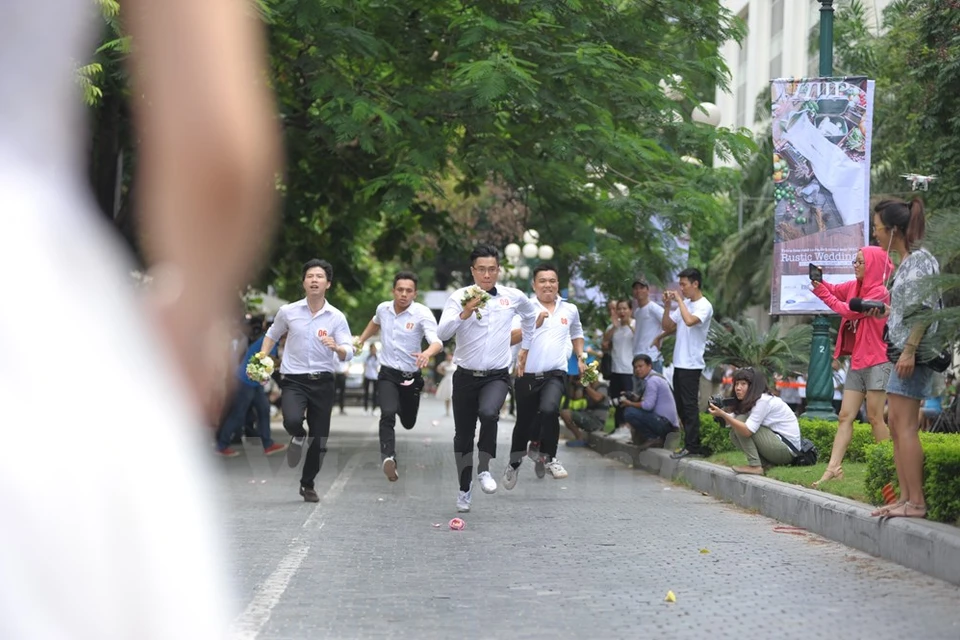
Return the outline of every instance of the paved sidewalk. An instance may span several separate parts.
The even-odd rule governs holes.
[[[591,448],[604,456],[619,460],[669,480],[681,480],[694,489],[808,531],[960,586],[960,528],[941,523],[907,518],[895,518],[883,521],[869,515],[876,507],[849,499],[762,476],[736,475],[730,468],[690,457],[679,461],[670,458],[670,449],[655,449],[639,452],[635,446],[593,433],[590,440]]]

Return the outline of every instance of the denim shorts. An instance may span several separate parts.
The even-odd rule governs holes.
[[[909,378],[903,379],[899,377],[894,366],[890,374],[886,389],[887,393],[921,400],[934,395],[938,374],[928,367],[923,365],[917,365]]]
[[[882,391],[886,389],[893,366],[893,363],[885,362],[880,364],[857,370],[849,369],[846,376],[843,387],[844,391],[850,390],[865,394],[869,391]]]

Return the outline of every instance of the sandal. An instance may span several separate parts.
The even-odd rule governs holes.
[[[824,471],[823,475],[819,480],[812,483],[812,488],[819,489],[822,484],[833,479],[842,480],[844,475],[842,466],[839,466],[835,469],[830,469],[829,467]]]
[[[890,511],[898,508],[905,504],[905,501],[899,501],[894,504],[885,505],[873,511],[870,515],[873,517],[881,516],[885,516]]]
[[[925,505],[918,505],[907,501],[899,505],[894,509],[888,511],[881,517],[884,519],[896,517],[923,518],[926,518],[927,511]]]

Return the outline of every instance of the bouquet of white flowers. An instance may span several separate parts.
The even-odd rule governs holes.
[[[465,292],[460,304],[465,305],[471,300],[477,298],[481,301],[476,310],[476,316],[479,320],[482,316],[480,310],[486,306],[486,302],[492,297],[489,294],[478,286],[475,285],[468,288]]]
[[[246,367],[246,374],[252,381],[259,382],[264,382],[269,380],[274,370],[274,362],[269,356],[259,353],[255,353],[251,358]]]
[[[581,382],[585,387],[599,380],[599,360],[595,360],[586,366],[584,371],[581,376]]]

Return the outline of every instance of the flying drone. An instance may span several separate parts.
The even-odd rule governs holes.
[[[911,189],[914,191],[920,190],[927,191],[929,184],[938,178],[935,176],[930,176],[910,173],[908,174],[901,174],[901,177],[911,181]]]

